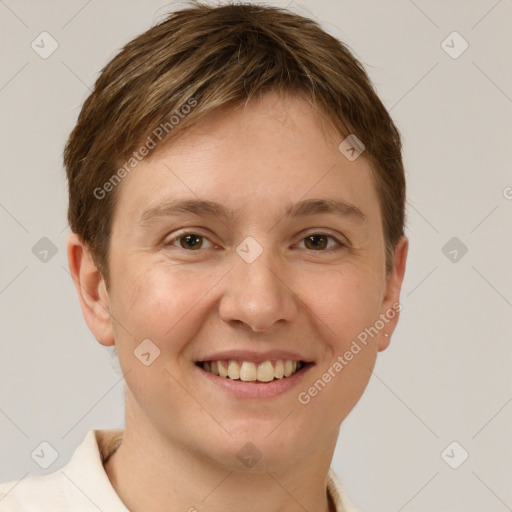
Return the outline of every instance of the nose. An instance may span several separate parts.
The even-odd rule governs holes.
[[[263,250],[262,254],[253,262],[249,263],[235,253],[234,260],[234,266],[226,277],[224,292],[219,307],[220,316],[226,322],[234,326],[242,326],[247,329],[256,332],[268,331],[277,325],[292,321],[297,314],[299,309],[298,298],[291,288],[289,281],[289,272],[285,274],[284,270],[270,250]]]

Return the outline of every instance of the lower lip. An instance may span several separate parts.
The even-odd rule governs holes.
[[[194,365],[200,374],[204,376],[209,382],[222,388],[238,398],[251,398],[255,399],[262,398],[271,398],[285,393],[289,391],[299,383],[314,364],[309,363],[300,370],[289,377],[284,377],[281,379],[275,379],[267,383],[255,382],[247,382],[214,375],[198,366]]]

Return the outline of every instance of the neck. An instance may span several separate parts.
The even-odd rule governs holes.
[[[326,485],[328,471],[337,436],[324,445],[306,452],[300,461],[294,460],[292,464],[284,462],[279,468],[268,471],[262,466],[258,472],[242,472],[238,469],[226,467],[178,442],[174,442],[162,437],[149,423],[136,421],[127,408],[125,433],[121,445],[105,464],[105,470],[115,490],[123,502],[131,512],[195,512],[202,509],[227,512],[259,512],[263,510],[271,512],[292,512],[300,509],[312,512],[334,512],[334,506],[327,494]]]

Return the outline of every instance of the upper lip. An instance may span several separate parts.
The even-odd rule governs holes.
[[[235,350],[229,350],[207,354],[203,357],[197,360],[197,362],[224,360],[232,360],[252,362],[256,364],[259,364],[265,361],[280,360],[291,360],[302,361],[306,363],[313,362],[313,361],[297,353],[277,349],[263,352],[259,351]]]

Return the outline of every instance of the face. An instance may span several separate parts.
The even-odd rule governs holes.
[[[127,385],[127,403],[140,425],[151,426],[163,439],[230,469],[242,467],[236,453],[249,441],[264,455],[256,469],[274,470],[312,454],[334,449],[340,424],[360,398],[370,378],[378,350],[385,349],[398,317],[397,305],[405,260],[406,240],[399,244],[397,262],[390,276],[385,276],[385,256],[380,207],[369,164],[363,155],[351,162],[337,148],[343,137],[321,125],[308,104],[299,98],[283,99],[271,94],[229,113],[216,114],[149,159],[144,160],[122,181],[112,227],[108,305],[113,320],[87,319],[102,344],[115,344]],[[213,375],[226,370],[229,376]]]

